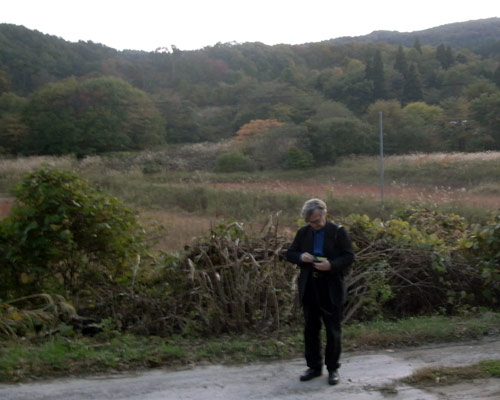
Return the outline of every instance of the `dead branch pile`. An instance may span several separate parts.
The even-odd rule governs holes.
[[[215,333],[233,331],[245,331],[251,329],[278,331],[282,324],[290,323],[295,320],[297,313],[297,287],[296,282],[298,270],[283,260],[282,253],[287,240],[277,235],[277,224],[268,224],[265,234],[260,238],[249,238],[241,224],[233,223],[212,230],[208,240],[196,242],[185,259],[185,263],[192,286],[190,298],[197,317],[208,331]]]

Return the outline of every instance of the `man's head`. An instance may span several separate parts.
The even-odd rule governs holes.
[[[301,211],[301,215],[304,219],[314,230],[318,230],[324,227],[326,223],[327,208],[325,202],[319,199],[310,199],[305,202],[303,206]]]

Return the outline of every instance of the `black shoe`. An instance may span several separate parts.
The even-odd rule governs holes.
[[[322,372],[320,368],[320,370],[310,368],[306,370],[304,374],[300,376],[300,381],[308,381],[316,377],[317,377],[321,376]]]
[[[330,372],[329,370],[328,383],[331,385],[335,385],[339,383],[339,375],[337,370],[331,370]]]

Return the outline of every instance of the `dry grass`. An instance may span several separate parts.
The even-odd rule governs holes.
[[[397,163],[401,162],[406,163],[414,163],[420,165],[430,163],[436,163],[445,165],[462,162],[493,161],[500,160],[500,152],[490,151],[485,152],[467,153],[416,153],[407,155],[391,156],[386,157],[386,161]]]
[[[178,213],[162,210],[140,210],[140,221],[148,228],[162,228],[152,235],[154,240],[153,250],[160,251],[169,252],[182,250],[185,245],[189,245],[196,236],[209,232],[213,219],[206,217],[193,214],[183,213]]]
[[[14,199],[10,197],[0,195],[0,220],[8,216],[10,212]]]
[[[11,172],[17,174],[22,174],[31,172],[39,168],[43,165],[47,165],[64,169],[70,169],[74,164],[74,157],[70,156],[59,157],[53,156],[34,156],[32,157],[0,158],[0,171],[3,173],[7,173]]]
[[[489,377],[492,375],[484,370],[478,365],[469,365],[471,366],[448,367],[441,366],[435,367],[428,367],[422,368],[416,371],[410,376],[401,380],[403,382],[414,386],[423,387],[428,386],[451,385],[464,380],[480,379]]]

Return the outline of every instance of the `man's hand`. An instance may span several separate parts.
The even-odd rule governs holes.
[[[330,262],[326,259],[321,259],[318,263],[318,261],[314,262],[315,257],[311,254],[307,252],[303,252],[301,256],[301,261],[311,263],[313,263],[315,269],[316,269],[320,271],[329,271],[331,270],[331,266]]]
[[[314,262],[314,268],[320,271],[330,271],[332,267],[329,261],[325,259],[326,260],[320,260],[320,262]]]
[[[314,256],[311,254],[307,252],[303,252],[301,256],[301,261],[304,262],[312,263],[314,260]]]

